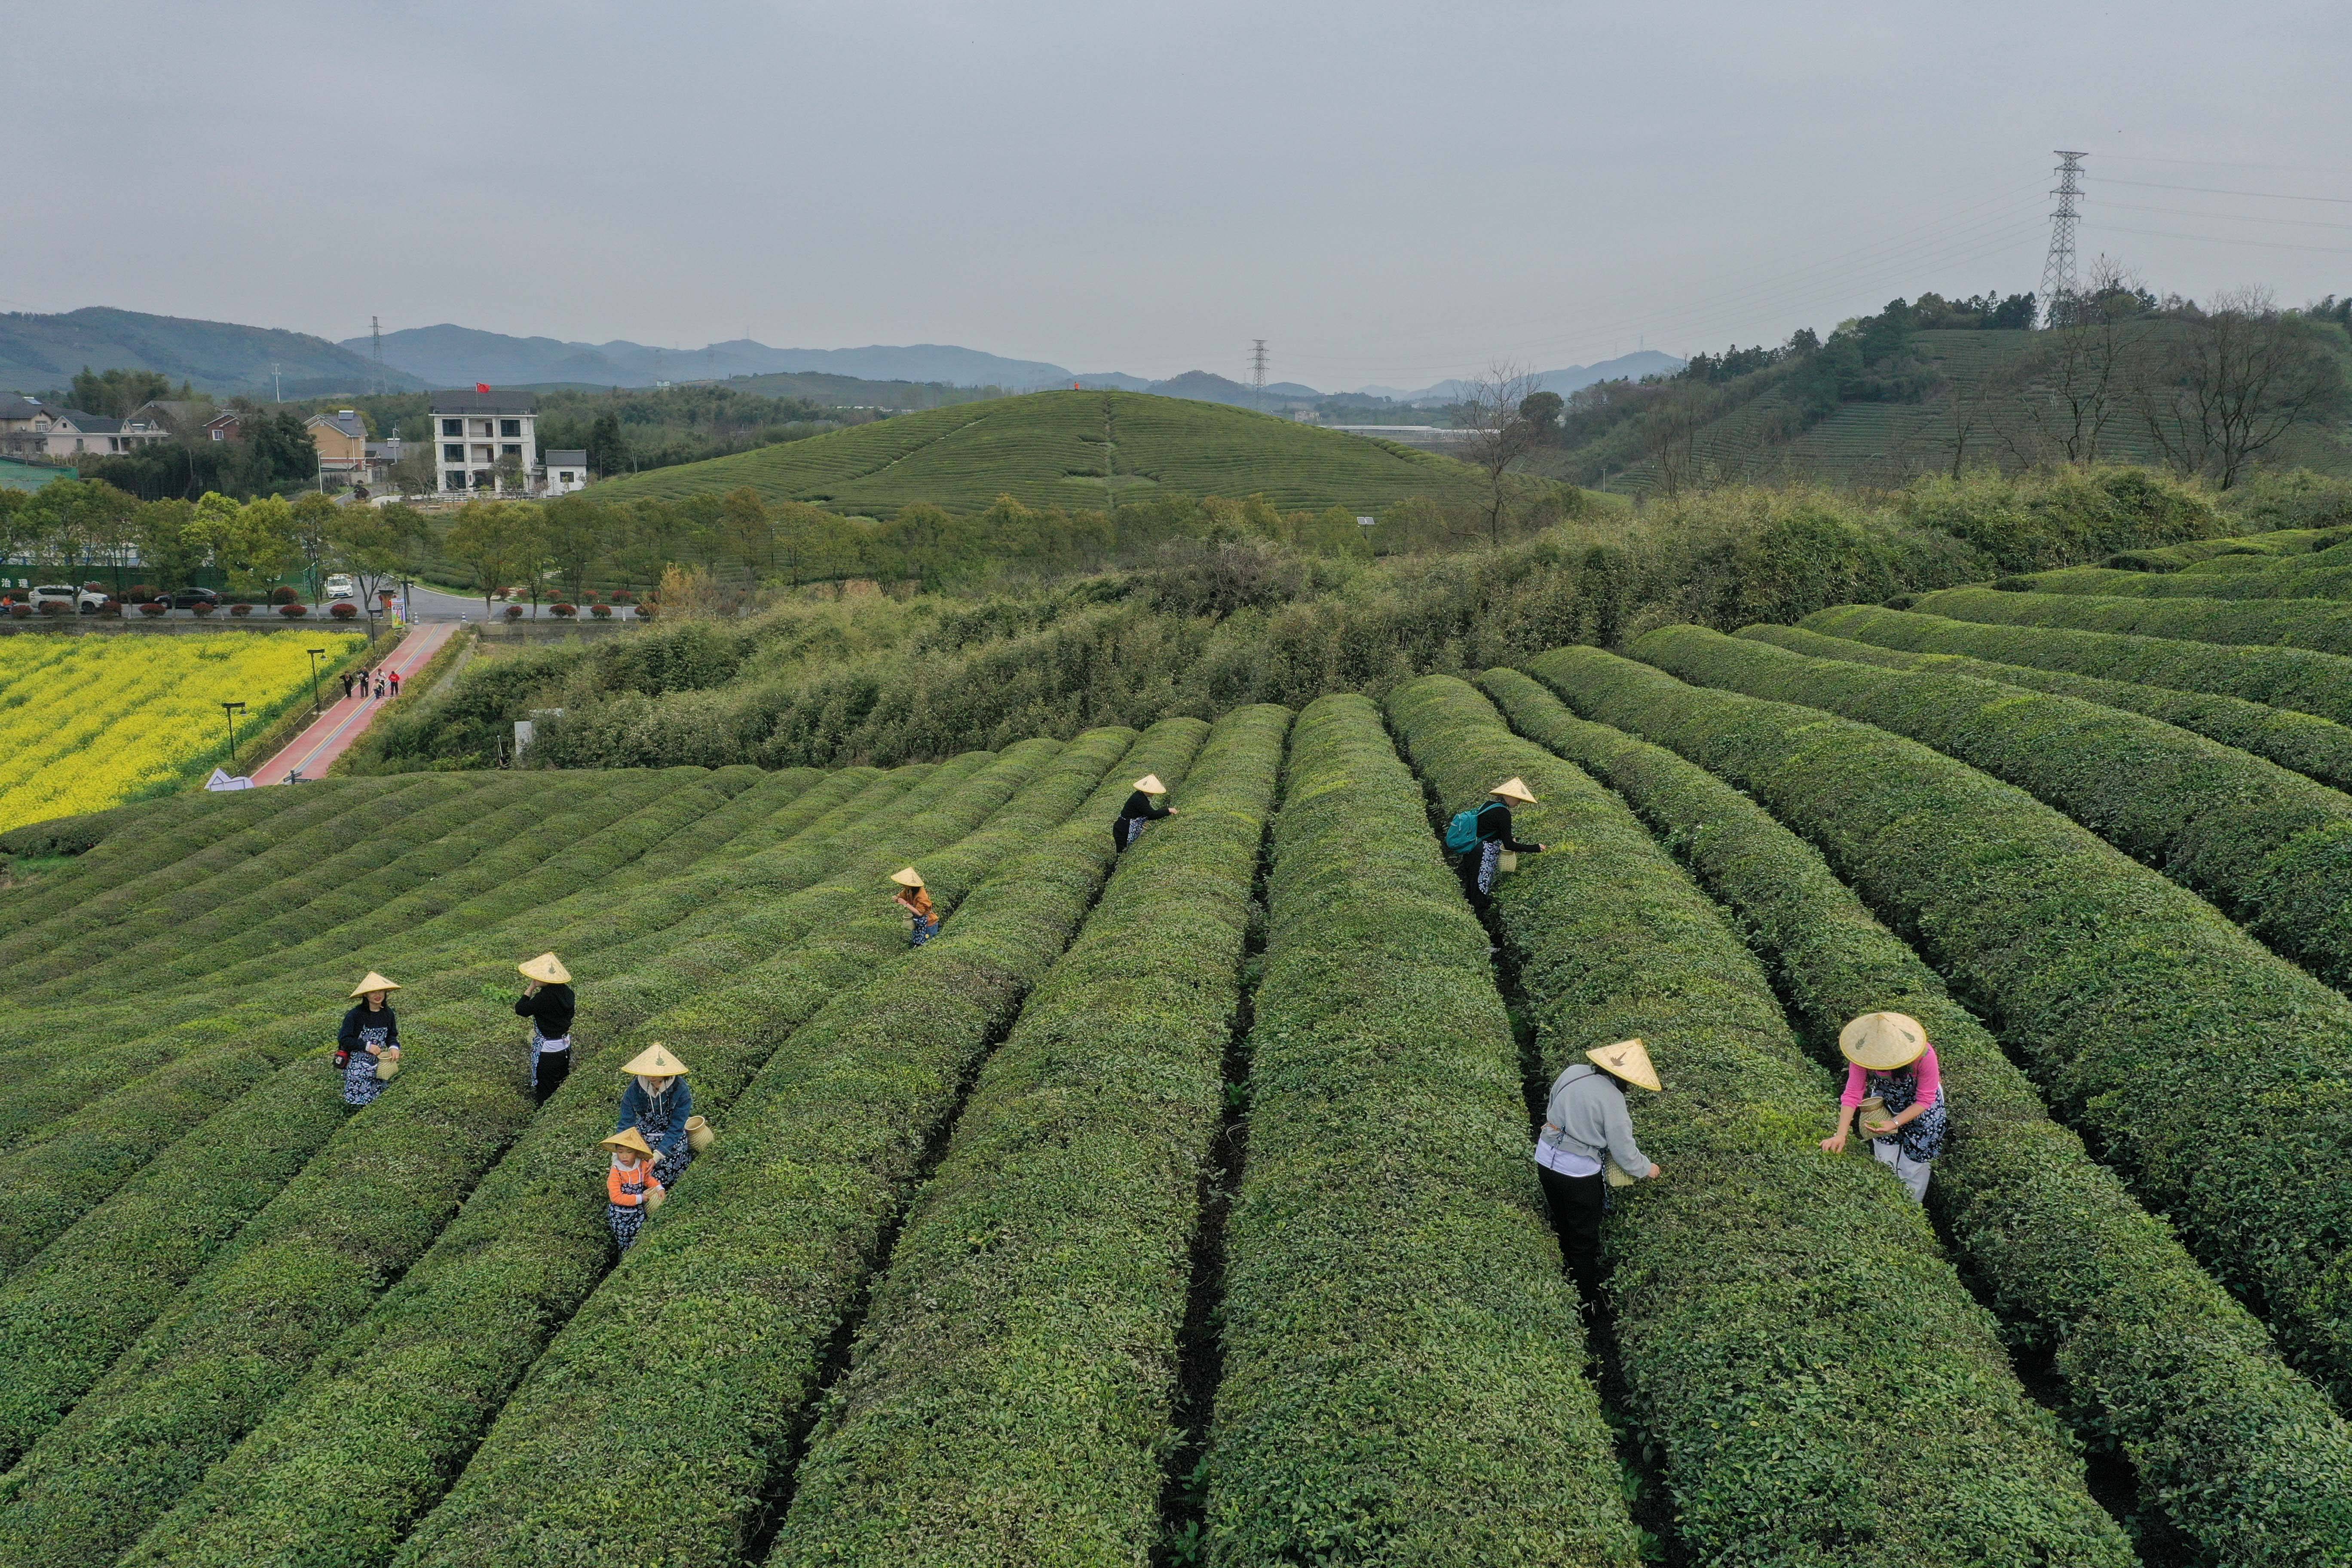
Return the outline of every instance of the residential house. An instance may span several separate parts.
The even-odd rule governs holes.
[[[587,455],[584,449],[550,449],[545,456],[545,493],[551,496],[565,494],[584,488],[588,481]]]
[[[132,411],[124,421],[126,437],[135,437],[139,445],[149,445],[186,436],[196,439],[214,406],[210,402],[202,400],[150,400]]]
[[[316,415],[305,421],[305,426],[319,452],[319,468],[322,476],[353,479],[362,477],[367,465],[367,434],[364,422],[355,410],[343,409],[332,415]]]
[[[221,413],[205,422],[201,427],[205,440],[235,442],[242,439],[241,416],[233,409]]]
[[[51,405],[28,395],[0,405],[0,453],[16,457],[62,457],[115,455],[128,450],[134,442],[126,441],[122,420]]]
[[[430,407],[444,492],[499,489],[499,468],[508,468],[512,489],[526,491],[532,488],[540,468],[536,437],[536,403],[529,395],[508,392],[453,392],[432,393]]]

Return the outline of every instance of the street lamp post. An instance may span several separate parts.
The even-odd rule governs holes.
[[[233,773],[236,763],[235,723],[236,715],[247,710],[244,701],[224,701],[220,704],[224,710],[225,719],[228,731],[230,768]]]
[[[320,712],[318,687],[318,680],[320,667],[318,662],[327,650],[312,648],[306,650],[311,661],[311,682],[313,692],[313,713],[315,718]]]

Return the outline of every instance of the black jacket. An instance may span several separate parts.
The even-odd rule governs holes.
[[[1517,841],[1513,837],[1513,818],[1509,805],[1497,798],[1480,808],[1476,817],[1477,837],[1480,842],[1497,841],[1504,849],[1517,853],[1535,852],[1539,847],[1535,843]]]
[[[569,1036],[576,1010],[576,996],[570,984],[542,984],[536,994],[519,998],[513,1008],[517,1015],[533,1021],[541,1038],[551,1041]]]
[[[394,1013],[389,1003],[379,1012],[371,1013],[363,997],[347,1011],[339,1032],[338,1048],[345,1052],[360,1052],[370,1043],[389,1048],[399,1045],[398,1028]],[[377,1036],[372,1041],[366,1036]]]
[[[1121,853],[1127,846],[1129,823],[1137,819],[1156,820],[1163,818],[1171,813],[1168,807],[1153,807],[1148,795],[1140,791],[1133,791],[1128,798],[1113,826],[1115,846]]]

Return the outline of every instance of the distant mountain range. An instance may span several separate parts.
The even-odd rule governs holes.
[[[84,366],[100,371],[115,368],[152,369],[209,395],[273,395],[273,365],[284,395],[310,396],[373,390],[380,376],[373,360],[319,337],[294,331],[94,307],[57,314],[0,313],[0,388],[34,392],[62,388]],[[381,379],[391,391],[418,390],[425,384],[398,368],[387,368]]]
[[[1069,382],[1073,373],[1053,363],[1013,359],[952,345],[924,344],[838,349],[777,349],[744,338],[692,349],[665,348],[619,340],[596,344],[543,337],[516,337],[449,324],[390,331],[383,336],[384,361],[434,386],[462,386],[481,381],[504,386],[567,383],[617,386],[648,386],[663,382],[707,381],[782,373],[822,373],[866,380],[998,386],[1017,391]],[[364,338],[346,341],[345,348],[366,352],[371,343]]]
[[[210,395],[271,395],[273,366],[285,396],[318,395],[465,386],[482,382],[508,387],[557,384],[638,387],[660,384],[795,374],[1021,391],[1071,385],[1158,395],[1279,412],[1312,405],[1328,395],[1308,385],[1283,381],[1258,390],[1203,370],[1156,381],[1115,372],[1078,374],[1049,362],[1018,360],[950,344],[877,345],[847,349],[777,349],[744,338],[693,349],[664,348],[619,340],[593,343],[502,334],[448,324],[384,333],[381,367],[367,337],[333,342],[305,333],[92,307],[59,314],[0,313],[0,390],[42,391],[62,386],[82,367],[153,369]],[[1563,395],[1601,380],[1670,373],[1685,362],[1654,350],[1539,374],[1535,383]],[[1430,405],[1458,401],[1469,384],[1450,380],[1414,391],[1368,385],[1355,395]]]
[[[1580,365],[1537,373],[1530,377],[1538,389],[1552,391],[1564,396],[1587,385],[1614,379],[1640,380],[1648,375],[1671,374],[1684,368],[1685,360],[1664,353],[1644,350],[1588,366]],[[1360,395],[1413,404],[1447,404],[1458,401],[1471,389],[1471,382],[1454,378],[1415,391],[1372,384],[1356,389]]]

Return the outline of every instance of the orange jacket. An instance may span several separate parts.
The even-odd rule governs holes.
[[[642,1205],[648,1191],[660,1192],[663,1186],[653,1176],[654,1162],[641,1161],[625,1167],[616,1158],[608,1173],[608,1199],[612,1204],[625,1207],[634,1207]]]

